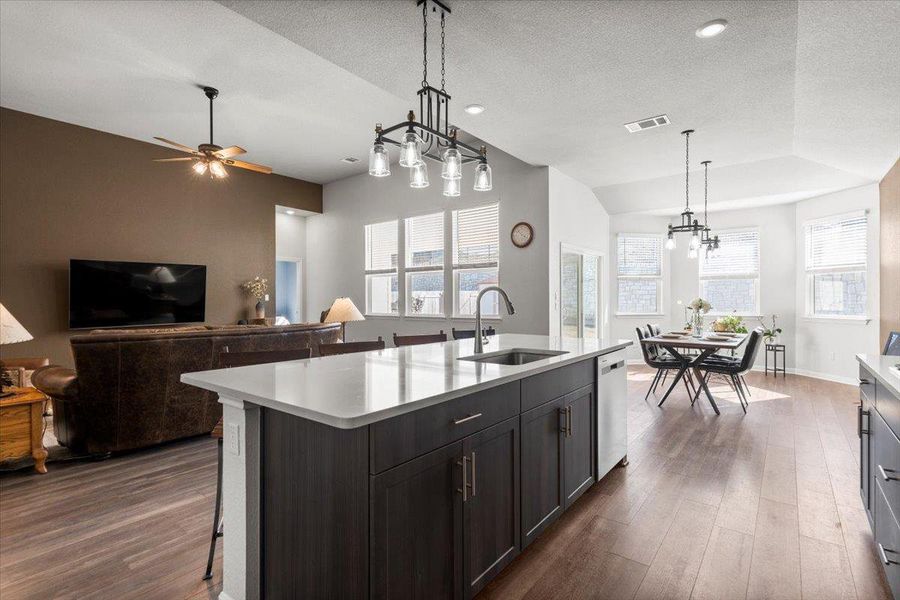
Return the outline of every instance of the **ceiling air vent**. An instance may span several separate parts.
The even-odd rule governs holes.
[[[670,124],[670,121],[667,115],[661,115],[652,117],[625,124],[626,129],[631,133],[633,133],[666,125]]]

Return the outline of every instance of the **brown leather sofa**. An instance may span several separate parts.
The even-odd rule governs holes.
[[[223,412],[215,394],[180,382],[181,373],[215,369],[220,354],[226,346],[232,352],[279,350],[310,347],[315,357],[319,343],[334,343],[339,340],[340,323],[278,326],[192,326],[183,328],[100,331],[71,337],[71,346],[75,364],[74,370],[58,366],[48,366],[36,370],[32,376],[33,385],[52,398],[55,434],[60,443],[77,453],[98,454],[145,447],[212,431]]]

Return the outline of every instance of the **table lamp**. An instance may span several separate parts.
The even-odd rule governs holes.
[[[0,345],[16,343],[32,340],[34,338],[0,302]],[[7,376],[4,372],[0,380],[0,397],[11,395],[13,392],[6,391],[2,388],[11,387],[12,380],[7,381]]]
[[[342,297],[336,299],[329,310],[324,322],[327,323],[341,322],[341,342],[345,341],[345,323],[351,321],[361,321],[365,319],[349,297]]]

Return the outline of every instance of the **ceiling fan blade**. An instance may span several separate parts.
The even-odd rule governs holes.
[[[230,158],[230,157],[246,153],[246,150],[238,146],[230,146],[217,151],[213,153],[221,158]]]
[[[272,174],[272,168],[270,167],[247,162],[236,160],[226,159],[221,161],[228,165],[249,170],[266,174]]]
[[[176,142],[160,137],[155,137],[153,138],[175,147],[185,152],[195,154],[199,154],[197,150]]]
[[[196,159],[192,157],[180,157],[178,158],[171,158],[157,159],[153,159],[154,162],[164,162],[185,161],[192,161]]]

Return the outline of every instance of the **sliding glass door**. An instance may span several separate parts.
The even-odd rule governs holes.
[[[602,297],[601,273],[602,263],[600,254],[563,246],[561,252],[560,313],[561,325],[560,330],[563,337],[597,338],[601,336],[602,324],[601,303]]]

